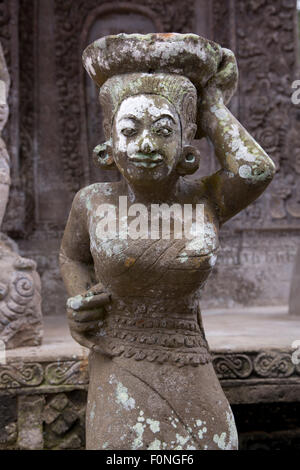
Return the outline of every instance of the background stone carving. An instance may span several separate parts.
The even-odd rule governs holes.
[[[41,305],[41,291],[40,278],[36,271],[36,263],[32,260],[23,258],[9,247],[8,244],[0,240],[0,266],[1,270],[0,275],[0,338],[5,344],[6,349],[10,349],[23,346],[37,346],[41,344],[43,332]]]

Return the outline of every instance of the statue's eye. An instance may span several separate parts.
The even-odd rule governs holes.
[[[159,135],[161,136],[165,136],[166,137],[170,135],[171,133],[172,135],[172,129],[171,129],[167,127],[156,127],[155,129],[154,127],[154,132]]]
[[[136,134],[136,132],[137,132],[135,128],[125,128],[121,130],[122,134],[126,136],[126,137],[130,137]]]

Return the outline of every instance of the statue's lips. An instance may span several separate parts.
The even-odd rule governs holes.
[[[129,157],[129,161],[138,167],[153,168],[161,164],[162,164],[163,160],[162,156],[159,154],[146,154],[138,153],[133,156]]]

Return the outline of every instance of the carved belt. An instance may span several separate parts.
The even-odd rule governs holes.
[[[117,315],[110,315],[105,322],[98,333],[99,345],[103,347],[103,352],[113,356],[118,356],[122,355],[127,358],[132,358],[139,361],[144,360],[153,361],[161,363],[170,362],[180,366],[189,364],[195,366],[207,363],[211,361],[208,345],[203,333],[195,319],[165,318],[133,317]]]

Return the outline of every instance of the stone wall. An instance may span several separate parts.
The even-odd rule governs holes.
[[[58,268],[57,255],[63,230],[74,193],[80,188],[95,180],[118,179],[118,175],[99,173],[91,167],[91,149],[102,140],[101,115],[96,98],[97,92],[84,72],[81,63],[82,49],[97,36],[120,32],[138,32],[161,31],[194,32],[215,40],[236,53],[240,72],[239,89],[231,104],[232,110],[276,162],[278,171],[273,183],[260,199],[224,227],[221,240],[222,248],[216,268],[203,294],[203,304],[207,307],[279,304],[287,303],[291,272],[299,239],[300,221],[300,195],[299,190],[300,160],[300,109],[290,103],[291,84],[297,77],[297,43],[296,0],[211,0],[155,0],[77,0],[50,0],[46,2],[35,0],[0,0],[0,39],[3,44],[12,78],[12,89],[10,99],[10,119],[5,136],[11,156],[13,185],[4,226],[4,231],[18,241],[22,254],[36,260],[43,285],[43,311],[45,315],[63,314],[65,295]],[[203,175],[217,169],[211,148],[206,142],[201,142],[203,162],[199,173]]]

